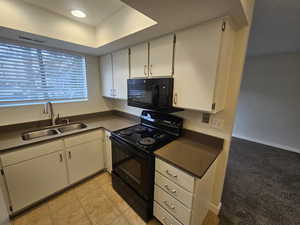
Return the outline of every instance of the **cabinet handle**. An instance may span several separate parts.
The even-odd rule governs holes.
[[[162,219],[165,223],[166,225],[170,224],[168,225],[172,225],[172,223],[169,223],[166,217],[163,217]]]
[[[72,154],[69,150],[68,155],[70,160],[72,158]]]
[[[60,158],[60,162],[63,162],[63,156],[61,152],[59,155]]]
[[[149,70],[150,75],[152,75],[152,65],[151,63]]]
[[[174,100],[173,98],[174,102],[174,105],[178,104],[177,103],[177,99],[178,95],[176,92],[174,95]]]
[[[175,175],[174,175],[167,170],[166,171],[166,172],[168,175],[174,177],[172,178],[177,178],[179,176]]]
[[[146,71],[147,67],[147,65],[144,65],[144,75],[147,75]]]
[[[169,192],[170,192],[174,194],[176,193],[176,190],[174,189],[170,189],[166,183],[164,186]]]
[[[175,209],[175,206],[173,204],[169,204],[168,201],[164,201],[164,204],[169,208],[173,210]]]

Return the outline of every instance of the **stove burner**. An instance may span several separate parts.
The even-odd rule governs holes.
[[[158,134],[154,134],[153,138],[157,139],[161,139],[165,137],[167,135],[160,133]]]
[[[143,139],[139,140],[139,143],[143,145],[151,145],[155,143],[155,139],[150,137],[145,137],[147,138],[141,138]]]
[[[133,130],[138,133],[142,133],[147,131],[147,128],[145,127],[144,127],[141,126],[137,127]]]
[[[120,134],[126,136],[128,136],[132,134],[132,131],[125,129],[127,130],[124,130],[120,131]]]

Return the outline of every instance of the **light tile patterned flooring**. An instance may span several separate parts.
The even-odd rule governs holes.
[[[111,183],[111,177],[109,173],[104,172],[62,193],[13,219],[12,225],[147,225],[127,204],[113,189]],[[218,225],[218,220],[212,215],[206,219],[205,225]],[[161,225],[155,218],[148,223],[148,225]]]

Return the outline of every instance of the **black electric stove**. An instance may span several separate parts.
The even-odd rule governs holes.
[[[153,152],[163,146],[180,136],[182,127],[183,120],[180,118],[172,115],[151,111],[143,111],[141,115],[141,120],[140,124],[116,131],[111,133],[112,147],[112,161],[113,165],[112,178],[113,187],[141,217],[146,221],[152,218],[153,208],[154,173],[155,165],[155,158]]]
[[[147,153],[153,153],[153,151],[168,143],[176,138],[177,137],[170,134],[159,129],[147,126],[147,125],[140,124],[127,128],[114,132],[113,131],[113,135],[143,151]]]

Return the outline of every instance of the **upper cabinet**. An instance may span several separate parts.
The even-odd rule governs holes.
[[[152,77],[171,76],[173,73],[173,60],[174,40],[174,35],[172,34],[150,41],[149,48],[149,76]]]
[[[123,50],[119,51],[112,54],[113,62],[113,69],[114,97],[120,99],[127,99],[127,80],[129,77],[129,52],[128,48]]]
[[[228,80],[230,69],[233,40],[233,32],[228,21],[222,19],[205,23],[192,28],[181,31],[176,33],[176,51],[174,65],[174,82],[173,105],[177,107],[214,113],[224,109]]]
[[[112,54],[107,54],[109,55],[101,56],[100,61],[101,82],[102,92],[102,96],[107,97],[113,97],[113,79],[112,60]]]
[[[130,78],[137,78],[139,77],[144,78],[148,76],[148,53],[149,55],[148,47],[148,43],[144,43],[137,45],[130,48]]]
[[[174,35],[173,34],[165,36],[160,38],[152,40],[146,43],[140,44],[130,48],[130,78],[163,77],[172,76],[173,72],[173,63],[174,41]]]
[[[101,80],[102,88],[102,95],[105,97],[121,99],[127,99],[127,80],[129,77],[129,49],[124,49],[114,53],[103,56],[101,56],[100,61]]]

